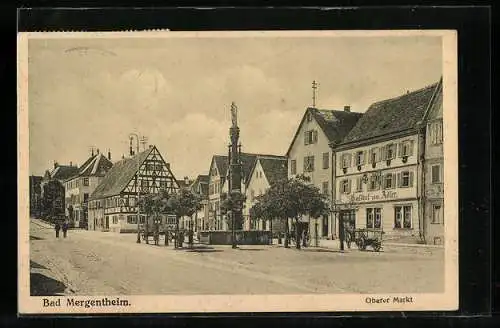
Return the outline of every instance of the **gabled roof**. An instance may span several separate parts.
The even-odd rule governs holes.
[[[373,138],[416,128],[418,123],[422,121],[440,82],[438,82],[420,89],[395,98],[390,99],[377,102],[371,105],[367,111],[361,118],[340,144],[341,145]]]
[[[99,184],[90,197],[90,200],[117,195],[122,192],[136,173],[142,164],[153,150],[156,147],[151,147],[144,151],[137,154],[131,158],[127,158],[115,163],[107,173],[101,183]]]
[[[272,156],[274,157],[266,156],[258,156],[256,161],[255,161],[249,174],[249,179],[245,181],[247,186],[258,162],[260,162],[262,168],[269,184],[272,185],[279,181],[287,178],[288,174],[287,166],[288,162],[287,158],[283,156]]]
[[[335,142],[340,142],[356,124],[363,115],[363,113],[352,112],[343,110],[336,110],[318,109],[310,107],[306,109],[306,110],[287,151],[286,155],[288,155],[308,114],[311,114],[318,124],[330,143]]]
[[[198,175],[198,176],[194,182],[192,183],[191,187],[194,192],[198,192],[198,188],[202,189],[201,190],[201,194],[204,196],[208,196],[208,190],[209,176],[207,175]]]
[[[49,178],[52,179],[56,179],[62,181],[67,179],[73,176],[78,173],[78,168],[77,166],[69,165],[61,165],[57,164],[55,168],[50,171],[49,172]]]
[[[84,164],[82,165],[78,171],[77,176],[104,176],[109,170],[113,165],[111,161],[102,154],[97,154],[92,156],[86,160]]]
[[[258,157],[275,158],[285,158],[284,156],[264,154],[242,153],[241,152],[242,172],[242,177],[246,183],[250,176],[253,167]],[[222,155],[214,155],[212,161],[214,161],[219,171],[219,176],[223,179],[227,178],[228,168],[228,156]]]

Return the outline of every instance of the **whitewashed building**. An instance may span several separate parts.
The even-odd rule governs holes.
[[[423,212],[425,205],[423,178],[424,174],[423,165],[425,155],[426,117],[440,90],[438,83],[421,89],[407,93],[399,97],[378,102],[372,105],[342,141],[338,143],[331,143],[334,151],[333,157],[336,164],[333,170],[336,182],[334,193],[337,216],[357,228],[369,228],[382,229],[385,233],[384,239],[401,239],[413,242],[424,239]]]
[[[251,169],[246,184],[246,200],[243,212],[244,224],[243,226],[244,230],[270,230],[269,222],[262,220],[250,220],[250,209],[256,202],[257,197],[264,194],[272,185],[282,180],[287,179],[287,167],[288,161],[285,156],[257,156]]]
[[[329,110],[313,108],[307,108],[286,154],[288,158],[288,177],[294,177],[302,174],[310,178],[310,182],[321,190],[327,196],[332,203],[332,188],[334,181],[334,177],[332,167],[335,166],[335,159],[332,160],[332,151],[329,145],[333,142],[340,142],[348,133],[358,121],[362,115],[361,113],[351,112],[350,107],[345,105],[344,110]],[[327,215],[315,221],[308,217],[301,218],[309,231],[311,237],[315,239],[324,238],[335,238],[335,223],[333,219],[333,215]]]
[[[76,174],[68,179],[64,181],[65,193],[65,208],[66,214],[69,219],[71,225],[75,227],[88,228],[88,205],[89,197],[103,179],[105,175],[113,165],[111,161],[111,155],[110,151],[107,158],[97,150],[96,154],[93,153],[81,166]]]

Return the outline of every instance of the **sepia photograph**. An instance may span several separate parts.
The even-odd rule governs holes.
[[[219,312],[450,310],[458,309],[458,206],[457,75],[456,34],[452,31],[404,31],[191,32],[142,32],[94,33],[86,32],[20,33],[18,50],[19,312],[24,313]]]

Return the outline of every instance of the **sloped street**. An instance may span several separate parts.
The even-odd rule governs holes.
[[[70,230],[67,238],[56,239],[54,231],[51,227],[37,220],[32,220],[30,230],[31,276],[31,295],[133,295],[166,294],[286,294],[309,293],[382,293],[441,292],[444,285],[444,250],[421,248],[417,249],[390,247],[379,253],[348,250],[343,253],[328,248],[286,249],[276,246],[243,246],[235,250],[228,246],[209,246],[195,245],[194,249],[174,250],[172,246],[158,246],[135,243],[135,234],[121,234],[79,230]]]

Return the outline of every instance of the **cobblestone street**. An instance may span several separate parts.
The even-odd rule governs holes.
[[[56,239],[52,227],[32,219],[30,231],[31,277],[31,295],[125,295],[174,294],[286,294],[309,293],[380,293],[442,292],[444,284],[444,250],[439,248],[389,246],[379,253],[368,251],[363,253],[353,248],[342,253],[333,248],[285,249],[279,246],[242,246],[238,249],[233,249],[229,246],[211,246],[195,245],[194,249],[184,249],[174,250],[172,246],[136,244],[136,234],[121,234],[79,230],[70,230],[66,239]]]

